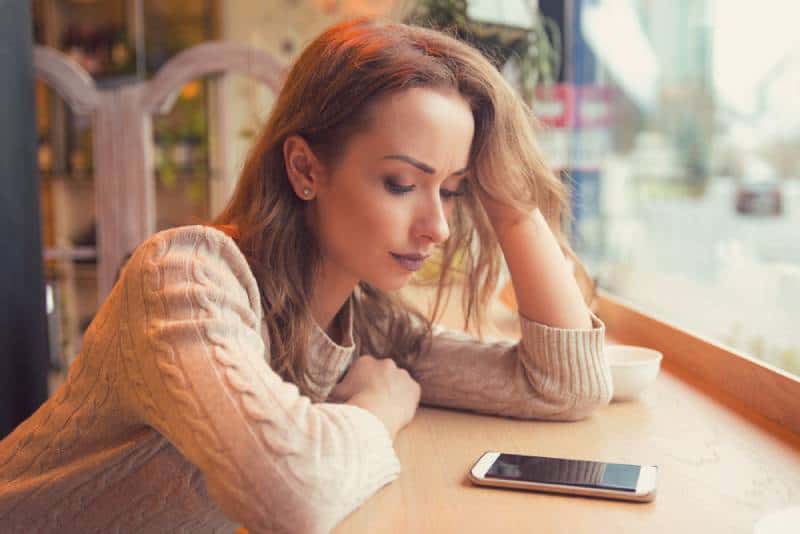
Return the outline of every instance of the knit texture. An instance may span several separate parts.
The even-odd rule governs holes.
[[[400,473],[400,467],[386,426],[368,410],[345,404],[311,401],[269,368],[270,352],[256,280],[233,239],[213,228],[192,225],[160,232],[138,247],[84,337],[82,350],[70,369],[65,383],[43,406],[0,443],[0,532],[72,533],[185,532],[231,532],[240,524],[254,533],[325,533]],[[437,329],[432,343],[409,371],[422,387],[422,403],[514,417],[568,420],[580,419],[611,398],[610,372],[603,355],[604,326],[595,316],[590,331],[552,328],[521,318],[521,342],[482,342],[459,332]],[[352,311],[350,301],[337,316],[343,335],[339,346],[316,325],[310,345],[311,374],[319,381],[318,392],[325,399],[358,353],[353,340]]]

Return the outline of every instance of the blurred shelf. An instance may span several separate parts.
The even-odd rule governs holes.
[[[129,74],[112,74],[94,73],[92,76],[98,89],[112,89],[131,84],[143,81],[146,77],[134,72]]]
[[[89,168],[89,169],[81,171],[66,170],[62,169],[45,171],[39,170],[40,179],[44,182],[65,182],[76,185],[83,185],[90,186],[94,184],[93,169]]]
[[[119,258],[107,258],[96,240],[99,230],[114,226],[115,238],[123,240],[123,231],[109,223],[107,211],[97,208],[98,202],[126,203],[125,193],[103,186],[109,177],[98,175],[93,117],[75,114],[55,89],[41,79],[36,84],[38,185],[41,190],[42,254],[49,301],[52,373],[51,392],[63,381],[65,371],[79,350],[85,330],[96,311],[110,269],[119,274],[119,266],[106,264]],[[124,87],[139,87],[155,74],[152,68],[163,65],[180,51],[215,38],[219,8],[214,0],[187,0],[164,2],[153,0],[31,0],[36,43],[61,51],[83,66],[100,92],[120,93]],[[209,139],[210,82],[198,80],[183,92],[169,113],[152,117],[153,175],[141,176],[152,184],[157,220],[170,226],[208,220],[209,196],[216,191],[221,174],[210,169],[212,145]],[[127,159],[115,154],[115,161]]]
[[[54,247],[46,248],[45,247],[43,256],[45,261],[72,260],[97,260],[97,251],[95,247],[85,246],[77,246],[79,247],[65,248]]]
[[[197,166],[195,167],[187,167],[177,168],[176,166],[173,176],[177,179],[183,181],[189,181],[201,178],[207,178],[211,180],[218,178],[219,173],[212,172],[207,167]],[[155,171],[154,175],[159,182],[165,174],[159,170]]]

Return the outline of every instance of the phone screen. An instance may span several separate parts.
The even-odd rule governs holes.
[[[508,454],[500,454],[484,476],[490,478],[524,481],[635,492],[641,466],[579,460]]]

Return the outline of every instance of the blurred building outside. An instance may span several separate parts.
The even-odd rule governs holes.
[[[604,161],[600,189],[602,243],[583,247],[582,254],[607,290],[626,298],[648,312],[795,374],[800,374],[800,182],[800,117],[796,96],[800,91],[800,40],[789,20],[798,9],[792,2],[771,1],[759,3],[700,0],[653,2],[641,0],[587,0],[582,3],[585,14],[581,28],[600,62],[599,78],[619,89],[614,105],[612,143]],[[756,168],[778,179],[784,211],[776,216],[742,215],[736,211],[736,186],[753,178]]]

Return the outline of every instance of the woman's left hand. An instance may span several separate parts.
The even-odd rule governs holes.
[[[478,197],[482,205],[488,216],[498,238],[504,233],[506,229],[530,218],[535,211],[527,212],[522,212],[510,205],[501,202],[489,196],[487,192],[479,186],[476,187]]]

